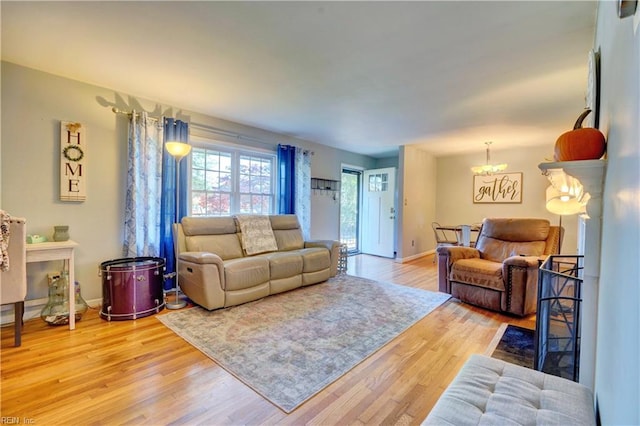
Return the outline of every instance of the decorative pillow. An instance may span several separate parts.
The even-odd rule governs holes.
[[[269,217],[264,215],[236,215],[241,232],[241,242],[246,255],[251,255],[274,251],[278,250],[276,240],[270,223]]]

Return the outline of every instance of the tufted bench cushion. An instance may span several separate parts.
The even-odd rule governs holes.
[[[596,425],[592,392],[583,385],[561,378],[478,354],[472,355],[440,398],[422,425]]]

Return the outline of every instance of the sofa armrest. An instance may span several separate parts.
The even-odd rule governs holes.
[[[311,240],[309,241],[305,241],[304,244],[305,248],[318,247],[322,247],[326,248],[331,252],[335,247],[339,248],[340,244],[340,242],[335,240]]]
[[[208,252],[184,252],[179,254],[179,284],[181,289],[192,301],[205,308],[210,310],[220,308],[225,306],[225,285],[224,264],[222,259],[218,255]]]
[[[328,249],[330,253],[330,260],[331,264],[330,269],[330,276],[332,277],[337,274],[339,256],[340,254],[340,242],[335,240],[311,240],[304,242],[304,247],[307,248],[316,247],[320,247]]]
[[[224,265],[222,259],[217,255],[213,253],[207,252],[182,252],[179,256],[180,260],[198,264],[204,264],[211,263],[218,264],[222,269]]]
[[[503,274],[507,294],[506,307],[507,312],[520,316],[524,316],[535,312],[537,308],[537,297],[538,273],[540,257],[536,256],[512,256],[504,260],[503,265]]]

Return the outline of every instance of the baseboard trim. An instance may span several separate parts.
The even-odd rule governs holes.
[[[430,255],[435,253],[435,249],[433,249],[425,252],[402,258],[395,258],[395,262],[399,263],[403,263],[417,259]]]
[[[48,298],[25,300],[25,303],[23,319],[25,321],[40,317],[40,313],[47,302]],[[14,305],[12,304],[1,305],[0,325],[3,326],[13,324],[15,316],[14,311]],[[90,308],[98,309],[102,304],[102,298],[98,298],[100,299],[85,300]]]

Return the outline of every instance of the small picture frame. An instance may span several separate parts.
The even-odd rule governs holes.
[[[522,203],[523,172],[517,172],[515,173],[506,173],[486,175],[475,175],[473,178],[473,204],[501,204]]]

